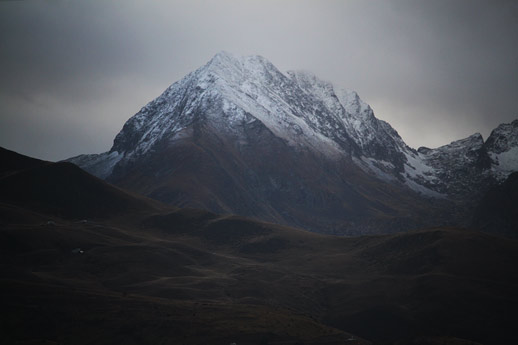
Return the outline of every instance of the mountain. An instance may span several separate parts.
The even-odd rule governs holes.
[[[518,238],[518,172],[514,172],[502,183],[490,189],[483,197],[475,209],[473,220],[471,224],[472,228],[487,232],[515,238]]]
[[[509,124],[502,124],[492,131],[485,143],[480,133],[475,134],[469,137],[435,149],[422,147],[418,149],[425,163],[434,169],[436,182],[422,181],[425,185],[451,197],[463,199],[472,198],[476,199],[482,195],[492,186],[505,180],[510,173],[518,170],[518,119]]]
[[[472,200],[518,167],[516,139],[518,122],[500,126],[485,144],[479,134],[436,149],[421,148],[417,151],[409,147],[389,124],[375,117],[372,108],[353,91],[343,90],[307,72],[295,71],[283,73],[261,56],[237,57],[221,51],[205,65],[173,84],[126,122],[109,153],[76,156],[68,160],[95,175],[117,185],[173,205],[197,207],[220,213],[232,213],[323,232],[348,233],[385,232],[458,222],[464,212],[458,201]]]
[[[2,298],[0,328],[3,342],[11,344],[200,344],[360,344],[417,344],[496,345],[513,343],[516,337],[512,316],[518,307],[517,289],[518,285],[518,241],[482,233],[452,228],[437,228],[399,234],[356,237],[322,235],[236,216],[227,216],[194,209],[179,209],[154,202],[112,186],[68,164],[34,161],[17,155],[17,166],[2,166],[14,172],[0,181],[17,176],[19,195],[3,194],[0,204],[0,291]],[[89,189],[88,206],[78,205],[76,211],[90,210],[96,204],[103,207],[113,204],[105,213],[88,213],[88,221],[79,221],[70,214],[70,202],[85,188]],[[29,192],[35,185],[46,182],[56,191],[49,208],[43,206],[41,191]],[[32,217],[6,218],[13,210]],[[64,181],[62,188],[56,180]]]
[[[42,166],[46,164],[51,164],[48,162],[33,158],[22,155],[10,150],[0,147],[0,160],[2,161],[2,165],[0,167],[0,178],[4,177],[25,169]]]
[[[3,163],[3,172],[0,178],[0,188],[2,192],[0,196],[0,203],[6,203],[19,206],[26,210],[30,210],[37,213],[50,214],[63,218],[81,220],[94,217],[104,218],[138,209],[151,210],[159,208],[158,203],[150,199],[132,195],[113,186],[87,173],[73,164],[65,162],[53,163],[30,158],[5,149],[0,148],[0,159]],[[24,217],[15,213],[10,216],[6,213],[2,217],[4,221],[23,218]]]

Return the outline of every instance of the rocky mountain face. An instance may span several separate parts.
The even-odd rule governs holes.
[[[479,134],[436,149],[421,148],[417,151],[407,146],[395,130],[387,123],[375,117],[372,109],[353,91],[342,90],[308,72],[294,71],[283,73],[261,56],[238,57],[222,52],[213,57],[207,64],[173,84],[126,122],[109,152],[96,155],[82,155],[69,160],[91,173],[115,184],[174,205],[198,207],[221,213],[233,213],[325,232],[352,233],[385,232],[446,223],[455,218],[458,201],[471,199],[518,169],[518,121],[497,127],[485,143]],[[449,216],[442,216],[447,208]]]
[[[481,135],[477,133],[469,137],[435,149],[422,147],[417,150],[426,164],[434,169],[435,179],[422,180],[422,183],[428,187],[446,195],[451,198],[463,200],[471,198],[477,199],[492,186],[505,180],[510,173],[518,170],[518,119],[509,124],[502,124],[492,131],[485,143]]]

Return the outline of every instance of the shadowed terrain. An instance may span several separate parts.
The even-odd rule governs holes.
[[[516,339],[511,317],[518,308],[518,268],[518,242],[472,231],[449,228],[437,228],[401,234],[350,238],[321,235],[235,216],[215,214],[194,209],[177,209],[127,193],[88,175],[71,164],[32,163],[13,168],[2,178],[0,245],[2,313],[0,323],[3,341],[21,344],[223,344],[417,344],[510,344]]]
[[[484,196],[475,210],[472,223],[472,227],[486,232],[493,233],[508,237],[514,238],[518,238],[518,172],[514,172],[502,183],[490,189]]]

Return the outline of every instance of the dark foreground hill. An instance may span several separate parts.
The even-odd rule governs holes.
[[[232,216],[222,216],[198,210],[168,208],[103,184],[99,200],[111,196],[110,202],[122,201],[120,207],[109,209],[101,215],[92,214],[81,221],[55,216],[61,204],[57,201],[50,210],[35,207],[41,200],[39,195],[26,194],[22,203],[18,195],[2,194],[0,238],[0,295],[2,299],[1,328],[3,342],[22,344],[248,344],[414,344],[512,344],[516,339],[512,317],[518,307],[518,242],[476,232],[455,229],[439,228],[403,234],[352,238],[326,236]],[[38,179],[37,170],[12,175],[8,178],[28,178],[26,185]],[[90,175],[76,175],[76,182],[82,185]],[[82,204],[70,208],[79,215]],[[49,178],[47,188],[57,187]]]
[[[69,219],[81,219],[95,217],[106,217],[131,211],[149,211],[158,207],[158,203],[146,198],[129,193],[113,186],[87,173],[73,164],[64,162],[52,163],[23,156],[9,150],[1,149],[0,156],[3,166],[0,181],[0,201],[18,205],[24,208]]]

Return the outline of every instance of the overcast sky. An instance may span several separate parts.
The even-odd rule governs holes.
[[[381,0],[377,1],[229,0],[207,1],[97,0],[79,1],[52,0],[0,1],[0,146],[42,159],[57,160],[84,153],[97,153],[109,150],[124,122],[176,80],[207,62],[218,51],[225,50],[237,55],[261,54],[283,71],[291,69],[304,69],[345,88],[356,90],[373,108],[377,117],[389,122],[411,147],[436,147],[478,132],[486,138],[497,125],[518,118],[518,1],[438,0],[401,1]]]

